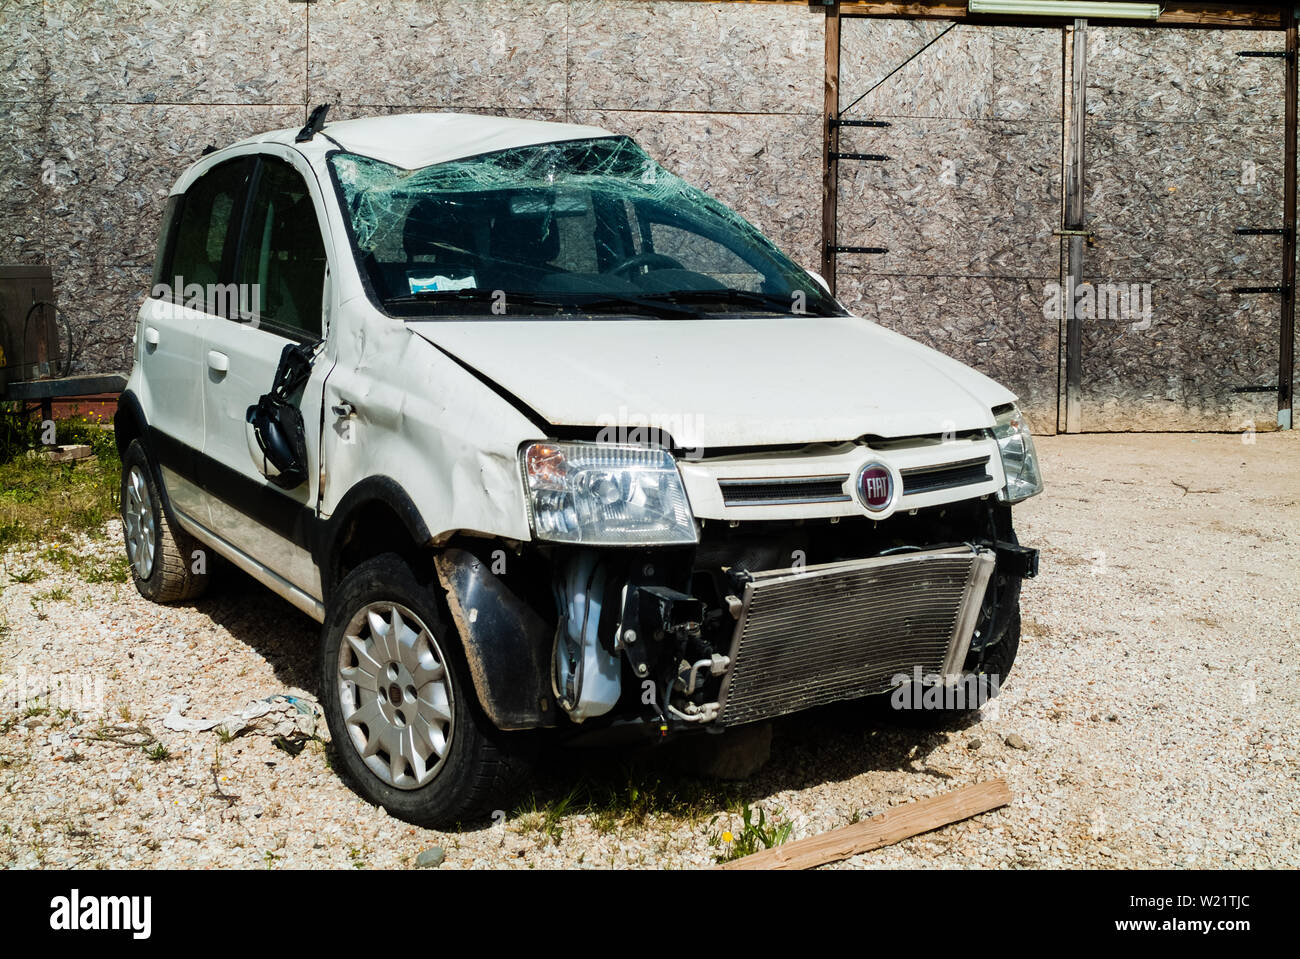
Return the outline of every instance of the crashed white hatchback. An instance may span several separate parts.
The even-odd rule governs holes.
[[[151,294],[139,311],[134,368],[116,416],[126,545],[139,591],[158,602],[194,597],[206,585],[209,548],[323,623],[320,690],[341,769],[365,796],[413,823],[451,823],[489,808],[523,743],[566,738],[717,731],[836,701],[875,698],[913,716],[961,714],[995,693],[1019,646],[1019,583],[1036,572],[1037,552],[1017,545],[1009,505],[1042,489],[1032,438],[1010,392],[959,363],[845,311],[826,289],[735,213],[661,168],[629,138],[591,127],[451,114],[391,116],[327,124],[319,108],[305,129],[271,132],[207,154],[180,176],[168,200]]]

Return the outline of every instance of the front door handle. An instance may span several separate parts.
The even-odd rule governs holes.
[[[224,373],[228,372],[229,366],[229,358],[227,354],[214,350],[210,350],[207,354],[207,362],[210,369],[215,372]]]
[[[144,339],[146,346],[152,348],[157,347],[160,341],[160,335],[158,330],[151,326],[146,326],[144,332]]]

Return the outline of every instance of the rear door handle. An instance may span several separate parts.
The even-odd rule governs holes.
[[[222,373],[228,372],[229,366],[229,359],[227,354],[214,350],[210,350],[207,354],[207,361],[209,368],[215,372]]]

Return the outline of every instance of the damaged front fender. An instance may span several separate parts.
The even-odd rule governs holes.
[[[554,630],[476,557],[464,549],[450,548],[436,555],[435,569],[446,594],[480,703],[489,719],[501,730],[518,730],[557,726],[560,720],[548,680]]]

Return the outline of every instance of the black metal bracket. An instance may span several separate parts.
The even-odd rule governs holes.
[[[885,155],[848,152],[831,152],[829,155],[831,159],[839,160],[843,159],[850,160],[870,161],[879,162],[887,161],[891,158]]]
[[[884,254],[888,252],[888,248],[878,247],[850,246],[844,246],[836,245],[830,247],[830,252],[838,254],[840,253],[855,254]]]
[[[1237,56],[1245,58],[1269,58],[1290,59],[1290,53],[1286,51],[1238,51]]]
[[[1288,228],[1247,228],[1243,227],[1234,229],[1235,234],[1240,235],[1272,235],[1287,236],[1290,232]]]
[[[996,563],[999,573],[1026,578],[1035,578],[1039,573],[1039,551],[1008,542],[999,541],[995,543]]]
[[[1272,393],[1277,391],[1277,385],[1269,385],[1267,386],[1252,386],[1232,387],[1231,392],[1235,394],[1256,393]]]
[[[850,127],[867,128],[882,128],[889,127],[893,124],[887,121],[871,120],[847,120],[836,118],[831,118],[830,123],[832,128]]]
[[[1283,293],[1288,292],[1289,287],[1283,286],[1242,286],[1233,288],[1233,293],[1240,294],[1274,293]]]

